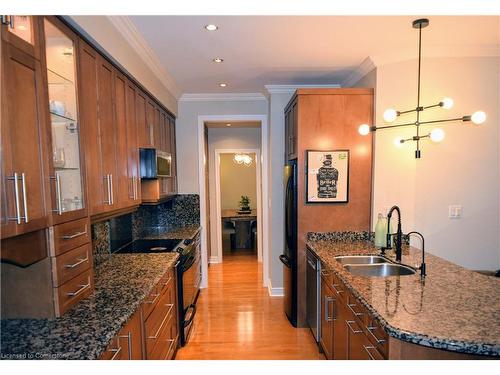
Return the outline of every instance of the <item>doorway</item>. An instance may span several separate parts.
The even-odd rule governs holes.
[[[260,124],[260,152],[256,159],[260,169],[259,177],[260,175],[261,197],[258,201],[261,202],[260,213],[260,221],[257,217],[258,226],[257,247],[260,243],[260,258],[262,262],[262,271],[261,275],[263,287],[268,287],[269,281],[269,237],[268,228],[269,206],[269,193],[268,172],[269,168],[268,141],[268,121],[266,115],[209,115],[205,116],[198,116],[198,142],[199,170],[198,175],[200,198],[200,211],[201,225],[203,229],[201,238],[202,256],[202,288],[208,287],[208,268],[209,258],[213,263],[219,259],[211,257],[208,251],[208,244],[209,220],[207,217],[207,211],[209,210],[210,200],[208,196],[207,182],[205,177],[208,154],[206,150],[205,131],[206,124],[218,122],[220,123],[257,122]],[[212,227],[219,225],[220,220],[215,220],[212,214]],[[212,229],[212,233],[220,232]],[[216,239],[212,238],[212,245]]]
[[[223,258],[236,253],[250,255],[254,253],[257,261],[262,262],[262,243],[261,239],[262,227],[262,191],[261,178],[260,149],[215,149],[215,183],[217,238],[216,245],[217,252],[216,257],[218,263],[223,262]]]

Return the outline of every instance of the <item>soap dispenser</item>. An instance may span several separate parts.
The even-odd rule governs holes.
[[[380,247],[385,247],[386,245],[387,224],[387,220],[380,212],[378,215],[378,219],[375,228],[375,246]]]

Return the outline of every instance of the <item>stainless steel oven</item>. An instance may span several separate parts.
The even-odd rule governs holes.
[[[179,306],[180,340],[182,347],[186,344],[188,340],[190,332],[193,326],[194,319],[196,312],[196,303],[199,293],[201,281],[201,256],[200,233],[191,241],[184,242],[186,246],[181,255],[181,260],[178,271],[178,292]]]

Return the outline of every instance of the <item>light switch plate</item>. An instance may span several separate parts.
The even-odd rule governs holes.
[[[462,215],[462,206],[460,205],[449,205],[449,218],[452,219],[457,219],[461,217]]]

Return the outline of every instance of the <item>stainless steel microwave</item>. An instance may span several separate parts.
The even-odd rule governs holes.
[[[171,154],[169,153],[151,148],[140,148],[140,169],[141,179],[155,179],[161,177],[171,177],[171,171],[172,163]]]

